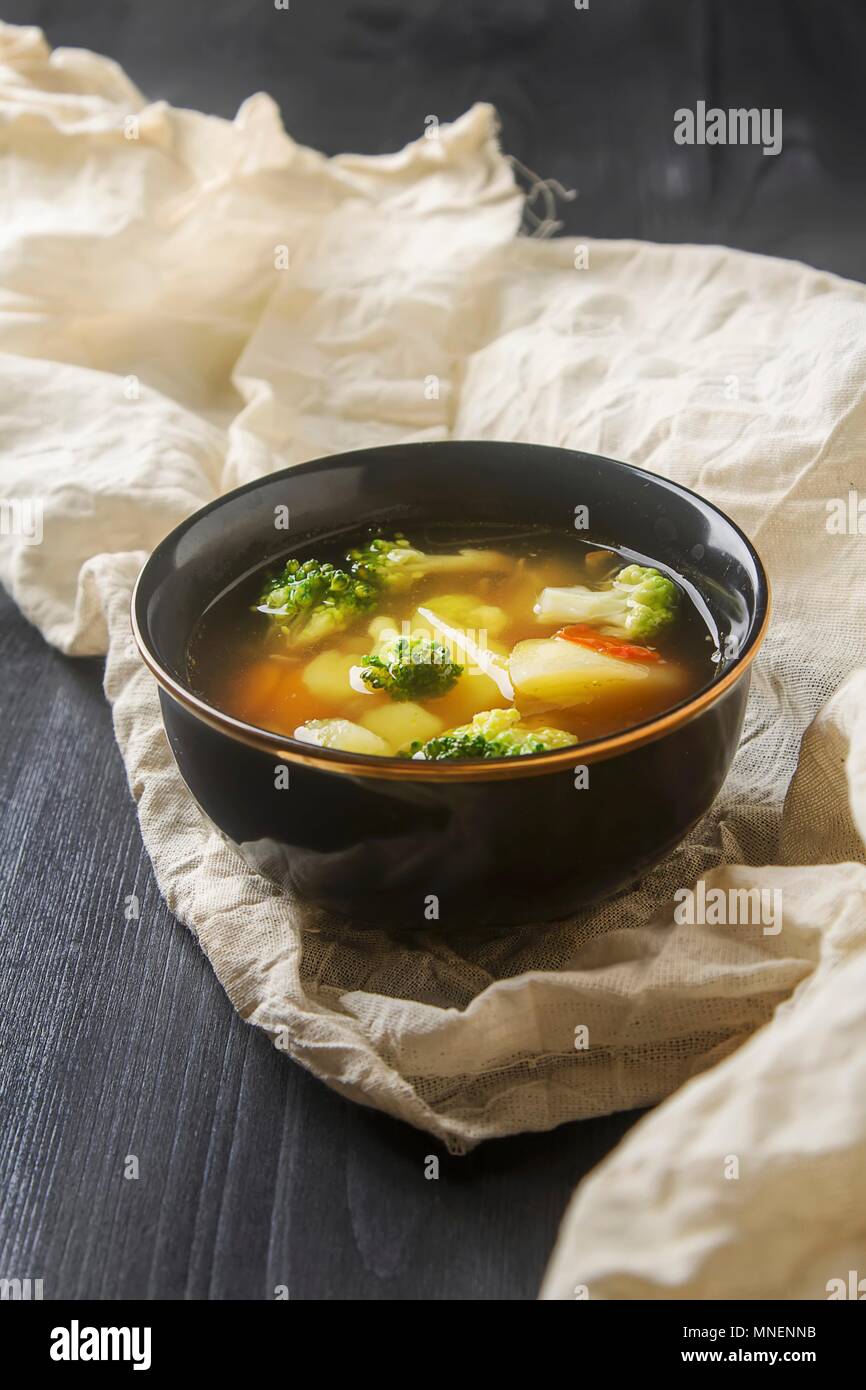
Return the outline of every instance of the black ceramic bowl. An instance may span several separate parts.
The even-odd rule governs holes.
[[[181,774],[204,814],[250,865],[301,898],[363,924],[416,928],[510,924],[557,918],[626,887],[661,860],[712,805],[737,749],[749,687],[749,669],[767,627],[768,586],[761,562],[745,536],[725,515],[691,491],[622,463],[569,450],[522,444],[446,441],[357,451],[281,471],[225,495],[181,524],[154,551],[139,577],[133,600],[133,628],[144,659],[158,681],[166,733]],[[407,531],[438,522],[537,525],[574,534],[575,508],[588,507],[591,540],[618,545],[674,570],[691,585],[726,653],[709,685],[664,715],[593,743],[517,759],[433,764],[320,749],[243,723],[207,704],[189,688],[185,658],[188,638],[203,610],[244,573],[291,550],[371,524]],[[274,529],[276,507],[290,507],[291,531]],[[274,772],[281,764],[289,766],[288,788]]]

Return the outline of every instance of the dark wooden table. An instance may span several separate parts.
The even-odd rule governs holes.
[[[3,596],[0,600],[0,805],[0,1000],[0,1277],[43,1278],[45,1297],[265,1299],[287,1284],[292,1298],[533,1298],[565,1205],[577,1181],[616,1143],[637,1116],[623,1115],[484,1146],[466,1159],[449,1158],[428,1137],[343,1101],[284,1058],[235,1015],[197,946],[161,902],[143,849],[102,690],[100,662],[67,660],[50,650]],[[356,0],[292,0],[289,12],[276,12],[271,0],[79,0],[5,0],[4,19],[43,25],[53,43],[96,48],[117,58],[148,95],[228,115],[255,89],[273,93],[295,138],[327,150],[389,151],[421,133],[429,113],[447,121],[480,97],[495,102],[503,116],[503,146],[531,168],[579,192],[562,211],[569,232],[722,243],[799,259],[866,280],[866,117],[861,95],[866,13],[859,3],[764,0],[763,5],[594,0],[580,13],[569,0]],[[702,99],[713,105],[783,108],[785,149],[775,159],[753,149],[676,147],[673,111]],[[123,900],[134,891],[142,904],[139,922],[125,921]],[[424,1158],[440,1155],[440,1181],[424,1179]],[[138,1159],[138,1179],[125,1177],[129,1155]]]

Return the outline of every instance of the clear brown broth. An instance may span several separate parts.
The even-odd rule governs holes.
[[[357,722],[377,708],[391,704],[387,696],[357,694],[347,685],[344,697],[333,701],[314,694],[303,681],[305,667],[324,650],[364,655],[376,645],[366,629],[373,618],[383,613],[400,624],[410,619],[418,606],[443,594],[468,593],[507,612],[508,624],[495,640],[510,650],[520,640],[553,635],[554,627],[540,624],[532,611],[540,590],[550,585],[594,584],[634,556],[581,539],[543,532],[504,534],[499,529],[494,533],[454,534],[410,532],[409,541],[423,550],[452,553],[467,546],[494,548],[515,557],[514,571],[504,575],[431,576],[400,596],[385,596],[378,611],[363,616],[353,627],[301,653],[289,652],[274,620],[253,610],[271,565],[243,579],[212,603],[195,627],[188,647],[187,668],[191,688],[213,706],[256,727],[291,736],[299,725],[314,719],[337,717]],[[602,692],[592,703],[525,717],[525,722],[536,727],[547,725],[571,732],[583,743],[650,720],[703,688],[713,677],[715,640],[703,617],[681,583],[682,600],[678,621],[652,644],[669,666],[665,691],[636,689]],[[461,681],[452,691],[436,699],[418,702],[450,728],[468,721],[477,711],[509,705],[490,685]],[[312,547],[294,552],[302,560],[312,555],[339,565],[346,550],[364,537],[347,537],[336,547]]]

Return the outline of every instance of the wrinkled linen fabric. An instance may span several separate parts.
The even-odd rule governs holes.
[[[523,201],[485,105],[392,156],[327,158],[293,143],[268,97],[251,97],[232,122],[147,102],[113,63],[89,53],[49,49],[39,30],[0,26],[0,456],[4,499],[0,578],[46,639],[68,654],[107,653],[105,684],[145,843],[168,906],[195,933],[238,1012],[336,1091],[428,1130],[460,1153],[484,1139],[671,1099],[644,1120],[577,1193],[545,1286],[545,1297],[720,1294],[736,1289],[824,1297],[819,1278],[853,1245],[864,1256],[864,974],[866,800],[864,538],[851,523],[850,493],[865,489],[866,290],[802,266],[717,248],[517,238]],[[527,926],[497,939],[359,931],[290,899],[253,874],[202,822],[169,756],[153,681],[134,652],[128,614],[131,589],[144,556],[175,523],[228,488],[284,465],[353,447],[448,437],[538,441],[620,457],[699,490],[726,510],[758,544],[774,585],[774,623],[757,663],[742,746],[720,799],[684,844],[633,890],[568,922]],[[711,888],[781,890],[781,929],[678,923],[673,893],[702,879]],[[754,1249],[784,1223],[784,1255],[771,1270]],[[25,533],[26,503],[38,504],[43,539]],[[740,1156],[740,1178],[723,1176],[730,1156]]]

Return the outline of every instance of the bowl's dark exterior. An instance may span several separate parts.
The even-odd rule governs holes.
[[[708,810],[722,785],[740,738],[749,685],[749,664],[766,627],[769,595],[761,564],[745,537],[722,513],[686,490],[617,462],[540,446],[456,442],[361,451],[275,474],[223,498],[179,527],[154,553],[141,574],[133,605],[133,623],[143,654],[158,678],[165,729],[181,774],[204,814],[249,864],[302,899],[361,924],[416,929],[506,925],[556,919],[626,887],[661,860]],[[275,506],[291,508],[293,543],[370,523],[410,528],[432,519],[567,526],[577,507],[588,506],[592,534],[669,565],[693,584],[727,652],[716,686],[641,731],[618,736],[613,746],[514,760],[504,776],[494,763],[466,766],[466,781],[416,763],[407,777],[373,759],[334,754],[248,728],[201,705],[187,687],[184,653],[192,625],[208,603],[240,573],[290,548],[273,524]]]
[[[664,737],[584,768],[576,749],[573,766],[540,776],[480,782],[401,782],[282,764],[277,757],[241,744],[205,724],[161,690],[163,720],[180,772],[205,814],[250,865],[297,896],[350,918],[353,924],[410,928],[505,925],[555,919],[630,885],[669,852],[711,805],[723,782],[739,738],[749,685],[748,673],[717,702]]]

